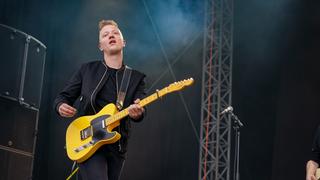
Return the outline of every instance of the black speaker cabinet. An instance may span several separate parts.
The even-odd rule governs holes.
[[[46,46],[41,43],[40,41],[29,35],[23,32],[8,26],[0,24],[0,78],[0,95],[14,98],[20,101],[28,104],[34,107],[39,108],[41,99],[41,94],[44,71],[46,50]]]
[[[30,180],[32,176],[34,154],[36,141],[37,129],[38,115],[39,113],[37,109],[22,105],[17,101],[0,97],[0,163],[0,180]]]
[[[37,125],[40,105],[45,62],[46,46],[33,37],[23,32],[0,23],[0,112],[0,180],[28,180],[32,178],[33,165],[37,131]]]

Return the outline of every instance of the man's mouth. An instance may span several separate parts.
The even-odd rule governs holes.
[[[112,41],[109,41],[110,46],[111,45],[116,43],[116,41],[114,40],[110,40]]]

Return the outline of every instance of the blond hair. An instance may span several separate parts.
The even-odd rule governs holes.
[[[100,32],[102,28],[107,25],[112,25],[118,28],[119,28],[117,23],[113,20],[101,20],[99,23],[99,30]]]

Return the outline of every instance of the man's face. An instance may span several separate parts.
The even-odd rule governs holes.
[[[111,54],[117,53],[122,50],[125,45],[125,41],[124,40],[121,32],[116,26],[112,25],[106,25],[100,30],[99,37],[99,49]]]

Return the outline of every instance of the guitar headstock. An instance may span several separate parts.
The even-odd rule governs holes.
[[[175,82],[164,88],[160,90],[156,90],[156,92],[141,100],[139,104],[141,105],[139,106],[144,106],[167,94],[169,93],[183,89],[184,87],[192,85],[194,81],[193,78],[189,78],[181,81]]]
[[[166,89],[166,93],[168,93],[180,90],[187,86],[188,86],[192,85],[194,81],[193,78],[188,78],[190,79],[187,79],[179,81],[172,83],[167,87],[164,89]]]

